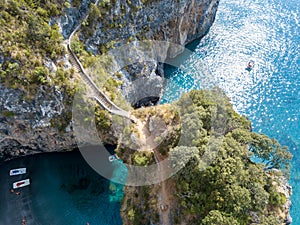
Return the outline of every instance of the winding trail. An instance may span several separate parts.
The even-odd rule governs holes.
[[[169,225],[171,224],[170,219],[170,200],[169,195],[170,197],[169,191],[167,185],[167,181],[162,179],[161,176],[163,172],[159,163],[159,162],[163,160],[163,159],[159,153],[154,149],[153,152],[155,161],[158,166],[158,175],[162,181],[159,185],[161,191],[160,192],[158,196],[158,206],[161,222],[162,225]]]
[[[76,32],[80,29],[81,25],[81,21],[70,35],[68,39],[66,41],[66,46],[70,62],[87,86],[92,92],[93,93],[93,97],[96,101],[99,104],[106,110],[113,114],[121,116],[130,119],[130,113],[122,109],[113,103],[97,86],[86,72],[83,67],[81,63],[73,51],[71,47],[71,44],[72,38]],[[86,13],[88,14],[84,17],[83,21],[87,19],[89,13]],[[100,0],[95,1],[95,5],[98,5],[99,1]]]
[[[159,162],[164,160],[164,158],[156,149],[157,145],[154,140],[155,138],[150,132],[147,127],[145,123],[144,123],[139,120],[135,120],[137,129],[140,131],[140,140],[143,144],[142,150],[143,149],[144,150],[153,152],[154,159],[156,164],[157,164],[157,172],[158,180],[162,181],[158,184],[157,184],[159,191],[157,194],[157,207],[160,217],[160,224],[164,225],[168,225],[171,224],[170,217],[170,203],[171,205],[170,198],[169,199],[170,194],[169,189],[167,185],[167,180],[164,180],[163,175],[163,168],[162,168],[160,163]]]
[[[76,32],[80,29],[82,23],[79,23],[67,40],[66,47],[68,52],[69,60],[71,64],[75,69],[87,86],[93,93],[93,98],[106,110],[113,114],[121,116],[129,119],[135,122],[142,134],[142,138],[141,138],[144,143],[144,147],[148,150],[153,152],[155,161],[158,165],[158,172],[159,180],[163,180],[161,176],[163,171],[159,163],[164,158],[157,151],[155,148],[155,143],[153,139],[148,131],[145,127],[145,124],[143,124],[138,120],[130,115],[130,113],[122,109],[113,103],[97,86],[86,72],[83,67],[79,60],[73,51],[71,47],[71,42],[72,38]],[[168,190],[166,181],[162,181],[159,185],[160,191],[158,194],[158,201],[157,205],[160,216],[160,221],[162,225],[170,225],[170,200],[169,198],[170,194]],[[88,12],[83,20],[86,20],[89,14]],[[98,6],[99,0],[94,3]]]

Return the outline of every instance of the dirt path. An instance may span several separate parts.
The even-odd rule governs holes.
[[[153,137],[148,129],[147,124],[147,123],[135,118],[133,118],[135,122],[135,126],[139,132],[139,139],[141,143],[141,148],[143,151],[147,150],[153,152],[155,161],[158,166],[158,171],[157,177],[158,175],[159,180],[163,180],[162,173],[163,175],[163,169],[160,165],[159,162],[163,160],[164,158],[156,149],[157,145],[154,141],[155,137]],[[157,202],[157,206],[160,217],[160,224],[164,225],[168,225],[171,224],[170,221],[170,199],[171,194],[167,184],[169,182],[165,181],[160,182],[162,183],[157,184],[158,186],[159,193],[157,193],[158,197]]]
[[[135,122],[135,127],[138,131],[139,132],[140,150],[147,151],[151,151],[151,153],[156,146],[155,141],[154,143],[154,138],[149,131],[147,127],[147,123],[140,120],[135,118],[136,117],[131,116],[132,118]]]
[[[157,204],[159,211],[161,224],[163,225],[167,225],[171,224],[169,214],[170,216],[170,196],[169,189],[167,186],[167,180],[163,180],[163,178],[162,177],[158,178],[163,181],[159,184],[160,188],[160,192],[158,195],[158,204]],[[155,149],[154,152],[154,156],[155,160],[158,165],[158,176],[162,176],[162,169],[158,162],[162,161],[163,159],[159,152],[158,153]]]

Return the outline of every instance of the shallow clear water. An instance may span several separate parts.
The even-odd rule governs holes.
[[[92,170],[82,157],[78,151],[75,152],[61,153],[53,153],[16,159],[0,166],[1,183],[0,190],[0,199],[2,199],[0,206],[0,225],[20,225],[23,217],[26,217],[28,224],[51,225],[61,225],[65,224],[76,225],[84,225],[88,222],[92,225],[118,225],[122,224],[120,216],[120,202],[123,196],[122,186],[110,182],[102,177]],[[31,178],[31,186],[20,189],[22,194],[19,196],[9,192],[13,182],[26,178]],[[17,168],[22,166],[27,167],[27,174],[13,177],[9,177],[8,173],[11,168]]]
[[[300,224],[300,159],[299,155],[300,147],[300,38],[300,29],[299,25],[300,17],[300,1],[296,0],[253,0],[222,0],[220,4],[216,19],[209,33],[198,43],[193,43],[191,48],[195,48],[195,52],[184,64],[184,72],[170,67],[166,67],[166,73],[165,90],[161,103],[169,102],[178,98],[181,93],[194,89],[206,88],[216,84],[223,89],[230,98],[236,110],[240,113],[247,116],[252,122],[254,131],[265,133],[271,137],[278,139],[280,143],[289,147],[294,156],[290,183],[293,185],[292,207],[291,212],[293,219],[293,224]],[[255,59],[255,65],[251,72],[245,70],[246,64],[251,59]]]

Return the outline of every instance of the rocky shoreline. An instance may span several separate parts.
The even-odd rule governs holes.
[[[9,160],[17,157],[22,156],[46,152],[63,151],[67,151],[76,147],[76,143],[73,137],[70,125],[67,125],[64,130],[60,130],[60,128],[54,124],[55,118],[60,117],[66,117],[69,109],[66,108],[64,93],[54,88],[48,89],[45,87],[40,87],[33,99],[27,99],[25,91],[8,88],[0,84],[0,152],[0,158],[3,160]]]
[[[292,224],[292,218],[290,214],[290,209],[292,205],[291,199],[292,191],[292,187],[288,182],[287,178],[284,176],[279,176],[278,181],[278,185],[279,183],[277,190],[279,193],[283,193],[286,198],[286,202],[284,205],[282,210],[283,218],[285,218],[284,223],[286,225]],[[280,174],[281,172],[275,169],[271,170],[275,173],[279,173]]]

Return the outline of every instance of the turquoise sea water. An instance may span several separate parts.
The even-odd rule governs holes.
[[[196,52],[185,62],[185,73],[170,67],[166,67],[167,77],[162,103],[173,101],[182,93],[192,89],[198,89],[218,85],[224,90],[230,98],[236,110],[242,114],[247,115],[252,122],[254,131],[263,132],[279,140],[281,144],[288,145],[294,156],[290,183],[293,185],[292,207],[291,212],[295,225],[300,224],[300,158],[298,152],[300,148],[300,79],[299,59],[300,45],[299,11],[300,5],[299,0],[253,0],[221,0],[216,20],[208,35],[202,39],[200,43],[195,42],[188,46]],[[53,225],[85,225],[87,221],[92,225],[118,225],[122,224],[119,213],[122,194],[121,187],[106,180],[93,171],[82,158],[79,152],[51,154],[22,158],[0,165],[0,225],[19,225],[23,216],[27,216],[28,224]],[[22,189],[22,194],[18,196],[9,192],[12,182],[27,177],[31,179],[32,183],[30,187]],[[16,177],[8,177],[9,169],[26,165],[28,169],[28,174]],[[250,59],[255,59],[255,67],[250,73],[245,70],[246,63]],[[206,76],[209,71],[210,75]]]
[[[4,164],[0,165],[0,175],[1,179],[0,192],[0,197],[1,201],[0,208],[0,225],[20,225],[22,218],[26,217],[27,221],[29,225],[84,225],[88,222],[92,225],[118,225],[122,224],[120,213],[120,202],[123,197],[122,186],[110,182],[99,175],[89,167],[82,157],[79,151],[74,152],[60,153],[52,153],[25,157],[14,160]],[[12,186],[12,182],[30,177],[31,183],[30,187],[20,188],[21,194],[18,196],[9,191]],[[8,175],[10,168],[17,168],[22,166],[27,167],[28,174],[11,177]]]
[[[293,187],[291,214],[295,225],[300,224],[300,96],[300,29],[299,25],[300,17],[300,1],[296,0],[222,0],[220,5],[215,22],[207,36],[202,39],[200,43],[192,43],[189,47],[196,52],[184,63],[184,71],[166,66],[166,73],[165,89],[161,104],[175,100],[184,92],[194,89],[206,88],[216,84],[223,89],[230,98],[236,110],[240,113],[247,116],[252,122],[254,132],[262,132],[278,140],[282,144],[288,146],[294,155],[290,182]],[[246,64],[251,59],[255,59],[254,69],[249,72],[245,70]]]

